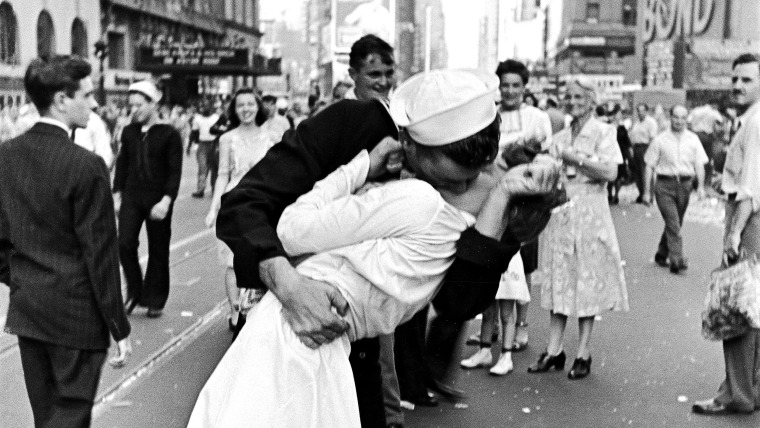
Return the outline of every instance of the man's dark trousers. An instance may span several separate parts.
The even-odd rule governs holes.
[[[663,259],[669,257],[671,266],[683,262],[683,256],[682,239],[680,231],[685,213],[688,206],[691,192],[693,188],[694,177],[669,177],[658,175],[655,185],[655,196],[658,207],[665,222],[665,227],[656,254]]]
[[[170,206],[169,212],[163,220],[158,221],[149,219],[152,207],[161,200],[164,195],[158,192],[145,191],[139,194],[127,191],[123,194],[121,208],[119,214],[119,254],[125,277],[127,282],[128,298],[136,298],[140,305],[155,309],[163,309],[168,298],[170,281],[169,274],[169,260],[173,203]],[[143,222],[145,222],[148,241],[148,262],[144,280],[138,256],[139,235]]]
[[[36,427],[90,427],[92,408],[96,394],[103,364],[106,357],[106,350],[86,350],[70,348],[19,336],[18,341],[27,392],[29,396]]]
[[[427,387],[429,380],[428,368],[425,359],[425,337],[428,315],[428,306],[426,306],[405,323],[398,326],[395,332],[395,360],[400,392],[402,400],[414,402],[425,400],[428,394]]]
[[[359,407],[361,428],[385,428],[385,409],[382,391],[382,381],[379,360],[380,347],[379,338],[373,338],[361,339],[351,343],[351,350],[349,358],[353,373]]]
[[[644,196],[644,178],[646,167],[644,159],[645,154],[648,148],[648,144],[636,143],[638,144],[633,144],[633,158],[630,166],[640,198]]]
[[[196,159],[198,164],[197,191],[201,192],[205,191],[206,181],[210,173],[210,181],[212,189],[215,185],[218,174],[218,155],[218,140],[210,140],[208,141],[199,141],[196,154]]]

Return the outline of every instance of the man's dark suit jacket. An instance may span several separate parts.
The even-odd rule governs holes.
[[[77,349],[96,350],[109,348],[109,334],[117,341],[129,336],[130,326],[125,314],[121,295],[115,217],[108,170],[100,157],[74,144],[61,127],[39,122],[26,133],[0,145],[0,264],[0,274],[5,271],[6,283],[11,287],[6,332],[24,337]]]
[[[246,174],[237,186],[223,196],[217,222],[217,235],[234,251],[234,266],[239,288],[265,288],[259,276],[259,261],[286,254],[276,234],[276,225],[284,209],[331,172],[350,161],[363,149],[371,150],[386,136],[398,139],[398,130],[386,108],[378,101],[343,100],[327,108],[314,117],[304,120],[294,132],[286,132],[281,143],[274,145],[260,162]],[[519,243],[506,240],[502,242],[486,237],[471,228],[464,232],[457,244],[457,256],[434,303],[437,310],[445,308],[447,316],[457,319],[469,319],[486,309],[493,302],[502,272],[506,271],[510,260],[520,247]]]

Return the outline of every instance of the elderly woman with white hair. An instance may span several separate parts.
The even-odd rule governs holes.
[[[566,356],[563,347],[563,337],[568,317],[579,317],[579,342],[576,359],[568,375],[569,379],[582,379],[590,373],[591,361],[589,346],[595,316],[606,310],[628,311],[628,298],[617,238],[606,195],[606,183],[616,179],[618,167],[623,161],[616,139],[616,129],[594,117],[596,94],[593,83],[580,79],[569,82],[567,88],[567,108],[573,119],[571,126],[554,135],[549,152],[564,163],[564,183],[570,202],[556,210],[540,238],[538,282],[542,284],[541,307],[550,310],[550,335],[548,347],[535,364],[529,367],[528,372],[537,373],[564,369]]]

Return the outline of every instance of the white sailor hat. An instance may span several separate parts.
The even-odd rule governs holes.
[[[406,129],[412,139],[425,146],[441,146],[452,143],[474,134],[483,129],[495,119],[498,110],[494,101],[494,94],[498,87],[499,80],[495,74],[478,70],[460,69],[434,70],[417,74],[401,84],[391,96],[390,105],[390,113],[397,125]]]
[[[128,89],[128,92],[136,92],[144,95],[149,98],[153,102],[157,102],[161,100],[162,95],[153,82],[147,80],[143,80],[131,84]]]

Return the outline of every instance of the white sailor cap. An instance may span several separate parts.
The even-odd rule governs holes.
[[[425,146],[441,146],[452,143],[474,134],[483,129],[495,119],[497,112],[494,96],[500,82],[495,74],[478,70],[460,69],[450,70],[434,70],[417,74],[401,84],[391,96],[390,105],[390,113],[397,125],[406,129],[412,139]]]
[[[147,80],[143,80],[131,84],[128,89],[128,92],[135,92],[140,93],[144,95],[149,98],[152,102],[156,102],[160,101],[162,95],[161,93],[153,82]]]

